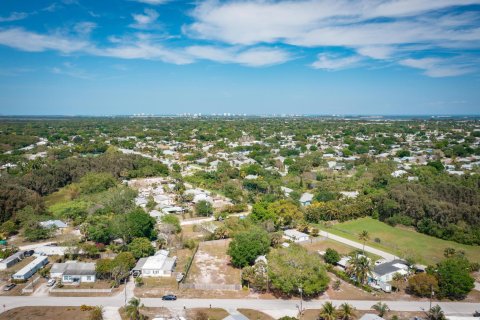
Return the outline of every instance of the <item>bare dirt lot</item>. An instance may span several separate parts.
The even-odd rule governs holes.
[[[217,284],[221,285],[226,284],[240,284],[241,270],[233,267],[230,263],[230,259],[226,252],[228,248],[229,240],[216,241],[202,242],[196,255],[186,282],[188,283],[201,284]]]
[[[23,307],[12,309],[0,314],[0,320],[22,320],[26,319],[33,320],[62,320],[69,319],[82,320],[86,320],[89,318],[90,312],[86,311],[81,311],[79,307]]]

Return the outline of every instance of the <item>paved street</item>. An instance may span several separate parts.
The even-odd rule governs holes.
[[[284,314],[296,314],[299,303],[298,299],[287,300],[245,299],[180,299],[176,301],[163,301],[159,298],[145,298],[141,300],[145,306],[152,307],[165,307],[175,310],[181,310],[184,306],[187,308],[208,308],[209,306],[227,309],[247,308],[256,309],[277,316]],[[18,307],[27,306],[79,306],[83,304],[90,305],[101,305],[110,310],[124,306],[124,297],[123,292],[118,295],[111,297],[59,297],[5,296],[1,296],[1,304],[5,306],[7,310]],[[476,310],[480,310],[480,303],[454,302],[444,302],[438,303],[447,314],[454,315],[470,315]],[[429,308],[429,301],[386,301],[391,310],[402,311],[420,311]],[[352,300],[333,300],[332,302],[337,305],[347,301],[359,310],[368,310],[376,301]],[[327,300],[312,300],[314,301],[303,302],[303,308],[308,309],[318,309]]]

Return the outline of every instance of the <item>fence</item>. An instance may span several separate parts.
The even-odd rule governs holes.
[[[196,254],[199,248],[199,244],[197,244],[195,248],[191,258],[188,261],[187,266],[186,264],[184,275],[181,281],[183,284],[186,281],[188,274],[190,270],[191,266],[192,265]]]
[[[113,289],[112,288],[108,289],[68,289],[52,288],[54,289],[50,289],[50,293],[111,293]]]
[[[239,284],[230,284],[232,285],[226,284],[189,284],[181,283],[180,285],[180,289],[187,289],[208,290],[213,290],[234,291],[238,291],[242,289],[242,286]]]
[[[25,293],[33,293],[34,291],[34,286],[40,279],[40,277],[38,276],[26,285],[22,290],[22,294]]]

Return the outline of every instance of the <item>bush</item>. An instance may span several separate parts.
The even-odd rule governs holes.
[[[327,248],[324,257],[325,262],[331,264],[331,265],[335,265],[339,260],[340,262],[340,257],[339,253],[335,250],[330,248]]]
[[[438,282],[435,276],[425,273],[419,273],[409,278],[407,290],[411,293],[418,296],[423,297],[430,297],[432,290],[435,292],[438,292]]]

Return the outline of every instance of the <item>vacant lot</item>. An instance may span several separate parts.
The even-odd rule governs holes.
[[[223,319],[229,315],[229,314],[226,310],[218,308],[193,308],[188,310],[186,315],[188,320],[193,319],[204,318],[212,320],[219,320]],[[203,313],[203,318],[202,316]]]
[[[429,264],[440,261],[443,257],[443,252],[445,248],[449,247],[465,251],[468,258],[474,261],[480,261],[480,246],[470,246],[440,239],[429,236],[404,227],[392,227],[387,224],[371,218],[362,218],[355,220],[337,224],[329,228],[321,228],[329,232],[353,240],[358,241],[358,234],[364,230],[368,231],[370,235],[370,241],[367,242],[368,245],[388,252],[391,252],[399,256],[410,256],[420,263]],[[379,239],[379,243],[374,240]]]
[[[0,314],[0,320],[22,320],[26,319],[33,320],[62,320],[66,319],[85,320],[89,319],[90,311],[81,311],[79,307],[23,307],[12,309]]]
[[[226,252],[228,248],[229,240],[223,241],[217,241],[201,242],[187,279],[187,283],[202,284],[240,284],[241,270],[233,267],[230,263],[230,258]]]
[[[252,309],[238,309],[239,312],[245,316],[250,320],[274,320],[274,318],[260,311]]]

